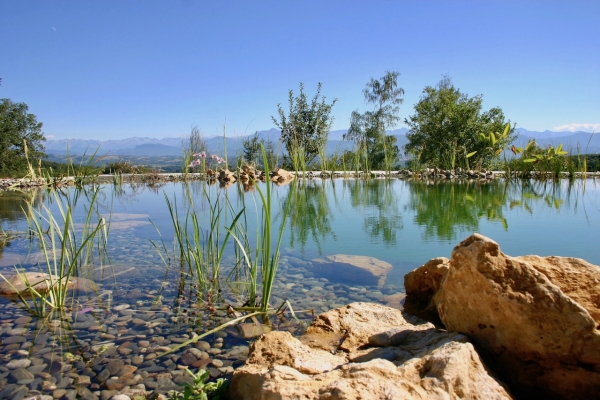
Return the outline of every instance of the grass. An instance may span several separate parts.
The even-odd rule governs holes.
[[[85,269],[91,265],[95,258],[105,260],[109,223],[97,213],[95,207],[100,191],[97,187],[92,190],[82,224],[76,224],[73,216],[79,194],[73,198],[68,195],[64,196],[56,190],[50,190],[50,202],[55,204],[57,211],[52,211],[48,205],[41,203],[37,208],[29,201],[24,212],[28,223],[30,236],[39,247],[43,256],[43,261],[39,265],[39,272],[46,274],[41,282],[30,282],[24,269],[15,266],[15,271],[25,286],[24,290],[19,290],[10,282],[8,277],[0,274],[1,278],[8,282],[17,293],[16,296],[22,304],[31,314],[42,317],[54,310],[64,310],[67,306],[70,292],[69,283],[71,278],[85,275]]]

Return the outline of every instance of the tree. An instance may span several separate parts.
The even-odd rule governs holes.
[[[206,153],[208,152],[207,143],[202,133],[198,127],[194,126],[191,131],[188,137],[183,139],[182,148],[183,146],[183,159],[184,171],[188,171],[187,170],[191,161],[194,157],[194,154]]]
[[[506,135],[496,134],[504,131],[507,122],[501,109],[497,107],[493,108],[488,111],[482,112],[482,95],[470,98],[454,87],[450,78],[445,76],[435,88],[429,86],[424,89],[422,97],[415,106],[415,114],[404,120],[410,129],[407,135],[408,142],[405,146],[405,154],[414,156],[421,163],[448,169],[452,169],[458,166],[468,168],[470,156],[475,156],[474,160],[480,165],[488,166],[497,155],[497,151],[489,151],[489,142],[490,132],[499,137],[493,146],[504,149],[515,139],[514,132],[514,126],[510,127]]]
[[[46,139],[41,130],[43,124],[37,121],[36,116],[27,112],[29,107],[24,103],[15,103],[8,99],[0,99],[0,174],[5,175],[12,175],[24,173],[27,167],[27,160],[25,156],[25,148],[27,148],[27,154],[30,160],[36,159],[40,159],[45,156],[43,143]]]
[[[399,150],[396,144],[396,138],[392,135],[385,135],[386,130],[393,129],[400,119],[398,113],[403,100],[404,90],[397,87],[397,80],[399,72],[386,71],[385,75],[378,80],[372,78],[363,91],[366,103],[374,105],[374,110],[361,114],[357,111],[353,111],[351,115],[351,125],[344,137],[355,143],[367,169],[378,169],[382,168],[389,169],[398,159]]]
[[[288,96],[289,110],[287,116],[280,103],[277,105],[279,118],[271,117],[274,123],[281,131],[281,139],[288,153],[288,160],[296,170],[311,163],[325,146],[333,119],[331,111],[337,99],[330,104],[326,104],[326,98],[320,95],[322,84],[318,84],[317,90],[310,104],[304,92],[304,85],[300,82],[300,94],[295,98],[293,90],[289,90]]]
[[[245,162],[249,163],[253,163],[256,165],[263,165],[263,158],[261,144],[264,146],[265,151],[269,165],[269,168],[274,168],[276,159],[275,154],[275,146],[271,140],[259,139],[258,132],[255,132],[255,134],[247,138],[242,140],[243,150],[243,157]]]

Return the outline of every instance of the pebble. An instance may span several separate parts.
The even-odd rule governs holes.
[[[29,367],[31,363],[31,360],[27,359],[16,359],[9,361],[5,366],[9,369],[23,369]]]

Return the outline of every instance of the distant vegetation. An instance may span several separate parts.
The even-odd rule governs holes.
[[[489,169],[519,172],[524,178],[542,170],[553,174],[597,171],[600,167],[597,136],[580,132],[569,146],[558,143],[551,134],[540,141],[519,139],[515,127],[499,107],[482,110],[482,95],[470,97],[456,88],[449,77],[445,77],[434,87],[427,85],[411,116],[403,120],[409,130],[391,131],[400,121],[399,113],[405,91],[397,85],[400,72],[388,71],[379,79],[371,78],[363,91],[366,103],[373,108],[364,112],[353,111],[350,116],[351,125],[348,131],[336,131],[334,141],[329,137],[333,118],[331,112],[338,99],[328,102],[322,94],[320,82],[313,97],[309,99],[301,82],[299,93],[289,90],[287,110],[277,103],[277,117],[271,117],[278,129],[242,137],[227,137],[225,126],[222,138],[206,138],[199,127],[193,127],[187,137],[159,139],[135,138],[107,141],[66,140],[52,141],[50,155],[45,154],[42,126],[24,103],[14,103],[7,98],[0,101],[0,177],[19,177],[33,174],[54,176],[104,174],[134,174],[190,172],[191,161],[204,153],[206,159],[217,154],[225,161],[213,167],[234,170],[248,163],[259,167],[262,161],[261,146],[265,149],[267,160],[272,167],[298,171],[319,170],[358,171],[439,168],[448,170],[457,168],[478,170]]]
[[[42,159],[45,156],[43,143],[46,139],[41,131],[43,124],[39,122],[34,114],[28,113],[28,106],[24,103],[14,103],[9,99],[0,99],[0,177],[13,176],[21,175],[26,173],[28,163],[25,154],[28,153],[32,160]]]

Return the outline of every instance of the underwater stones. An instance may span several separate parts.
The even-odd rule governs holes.
[[[101,265],[97,266],[91,270],[92,276],[90,277],[97,281],[104,281],[119,280],[125,278],[129,278],[138,277],[142,275],[138,267],[136,267],[131,264],[116,263],[109,265]]]
[[[263,334],[271,331],[270,327],[262,324],[256,323],[243,323],[239,325],[242,330],[243,337],[246,339],[251,339],[263,335]]]
[[[328,256],[324,258],[316,258],[312,260],[312,265],[309,270],[317,275],[333,281],[342,281],[349,284],[371,285],[381,287],[385,282],[387,275],[394,267],[390,264],[372,257],[340,254]]]
[[[67,283],[66,279],[59,280],[57,276],[39,272],[26,272],[6,277],[6,281],[3,280],[0,284],[0,295],[9,296],[14,296],[21,292],[24,296],[28,296],[27,284],[33,287],[38,291],[43,293],[47,291],[50,280],[56,284],[62,281],[66,285],[68,290],[74,290],[90,292],[98,290],[97,285],[92,281],[85,278],[75,277],[70,277]]]
[[[31,364],[31,360],[27,359],[14,359],[10,361],[6,364],[6,368],[11,369],[23,369],[28,368]]]

